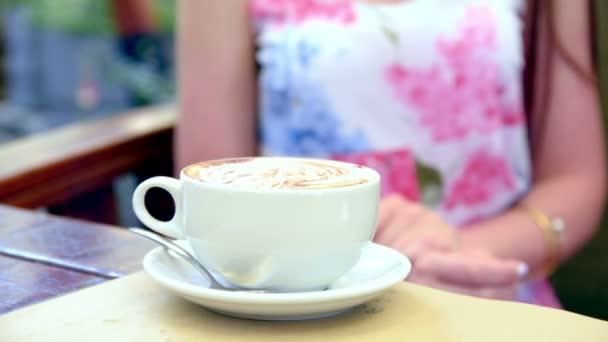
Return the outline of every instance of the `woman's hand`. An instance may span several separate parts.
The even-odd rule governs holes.
[[[503,260],[483,251],[466,250],[461,246],[458,231],[447,223],[437,214],[419,204],[408,201],[399,196],[392,196],[382,201],[380,208],[379,219],[375,241],[393,248],[403,253],[412,259],[414,266],[410,281],[445,290],[479,297],[499,299],[515,299],[518,282],[528,273],[526,264],[512,260]]]
[[[412,258],[422,249],[430,247],[438,250],[449,251],[459,248],[460,244],[458,232],[434,212],[417,203],[409,201],[398,195],[394,195],[382,200],[380,206],[378,223],[374,241],[378,243],[388,246],[397,250]]]
[[[452,292],[484,298],[506,300],[516,300],[518,284],[527,274],[528,270],[526,264],[517,261],[500,259],[485,253],[461,250],[450,252],[444,252],[432,250],[425,250],[418,254],[414,262],[414,267],[408,281]]]

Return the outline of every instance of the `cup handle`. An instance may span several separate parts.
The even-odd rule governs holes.
[[[168,177],[157,176],[144,181],[135,190],[132,201],[134,212],[140,221],[149,228],[163,234],[176,239],[180,239],[185,237],[181,224],[181,184],[179,180]],[[152,188],[160,188],[168,192],[171,196],[175,204],[175,213],[172,219],[168,221],[160,221],[154,218],[149,212],[145,204],[145,199],[146,193]]]

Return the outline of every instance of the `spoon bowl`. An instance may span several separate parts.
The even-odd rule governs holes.
[[[152,231],[145,229],[130,227],[128,230],[136,234],[158,243],[167,250],[173,252],[173,254],[189,262],[192,266],[209,280],[210,284],[210,288],[220,290],[236,292],[243,292],[264,294],[273,292],[266,290],[253,290],[234,288],[227,287],[218,282],[208,269],[191,254],[183,248],[172,241]]]

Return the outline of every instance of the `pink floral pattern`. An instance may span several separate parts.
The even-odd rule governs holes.
[[[418,201],[420,198],[418,185],[416,175],[415,162],[412,153],[406,149],[392,151],[380,151],[364,153],[341,155],[333,155],[332,159],[349,162],[369,167],[377,171],[381,176],[381,194],[383,197],[393,194],[399,194],[413,201]]]
[[[502,155],[494,155],[483,149],[470,155],[462,171],[449,188],[443,206],[449,210],[461,205],[468,206],[473,206],[488,202],[497,194],[503,192],[513,192],[516,188],[515,179],[508,162]]]
[[[532,174],[528,156],[521,84],[521,59],[523,55],[520,14],[524,6],[521,0],[486,1],[482,0],[434,1],[414,0],[387,6],[377,6],[352,0],[249,0],[257,35],[260,105],[260,144],[265,154],[331,158],[365,165],[376,169],[382,176],[382,195],[399,194],[411,200],[419,200],[439,211],[453,227],[463,228],[497,214],[520,198],[528,189]],[[548,284],[542,286],[522,286],[517,298],[522,301],[558,307]],[[428,13],[433,13],[432,22],[442,24],[429,26]],[[387,41],[395,50],[386,51]]]
[[[282,25],[289,21],[298,24],[310,19],[317,18],[334,21],[344,25],[351,24],[357,19],[353,8],[352,1],[338,0],[329,1],[325,0],[251,0],[251,9],[253,17],[259,20],[264,19],[269,21],[278,25]]]
[[[454,40],[439,38],[435,46],[442,61],[426,68],[409,68],[395,62],[386,68],[385,77],[400,102],[417,110],[416,114],[421,125],[430,129],[432,137],[436,142],[455,140],[461,140],[473,132],[486,133],[492,132],[503,126],[522,125],[524,118],[522,104],[518,97],[511,101],[505,98],[505,83],[500,76],[500,69],[493,54],[496,53],[496,22],[491,12],[486,8],[474,8],[467,11],[459,36]]]

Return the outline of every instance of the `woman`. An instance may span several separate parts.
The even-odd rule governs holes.
[[[577,251],[593,234],[604,201],[605,163],[597,94],[592,75],[588,3],[581,1],[460,0],[456,1],[424,0],[240,0],[221,2],[183,0],[179,13],[179,71],[181,115],[177,133],[177,161],[179,165],[201,160],[260,153],[322,157],[359,162],[376,168],[383,176],[383,194],[376,241],[402,251],[415,261],[412,281],[452,291],[484,297],[516,300],[556,307],[560,306],[545,278],[557,264]],[[525,41],[534,49],[524,49]]]

